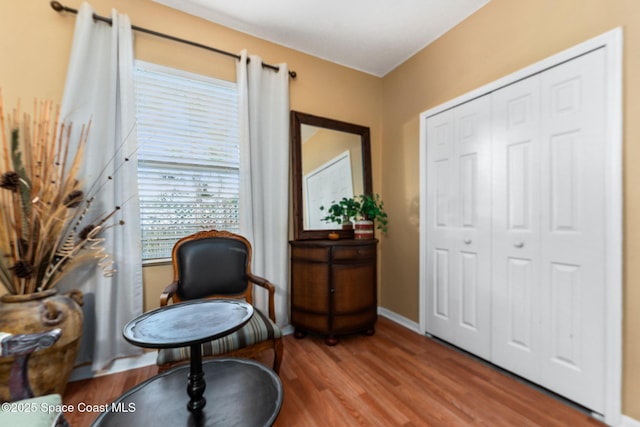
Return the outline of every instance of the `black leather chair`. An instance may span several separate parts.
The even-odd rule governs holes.
[[[278,373],[281,364],[283,349],[281,329],[276,325],[274,309],[275,287],[267,280],[251,273],[251,264],[252,248],[247,239],[242,236],[225,231],[211,230],[199,232],[181,239],[175,244],[172,253],[174,276],[173,282],[167,286],[161,296],[160,306],[166,306],[171,299],[174,303],[181,301],[204,298],[226,298],[241,299],[253,305],[253,284],[264,288],[268,293],[268,316],[255,307],[253,316],[245,326],[230,335],[202,344],[202,357],[231,356],[254,358],[266,350],[272,349],[274,354],[273,370]],[[162,371],[179,364],[188,362],[190,355],[189,347],[169,349],[159,349],[157,363]]]

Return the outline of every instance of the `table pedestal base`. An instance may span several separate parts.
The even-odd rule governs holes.
[[[191,345],[190,369],[188,379],[187,392],[190,398],[190,399],[187,405],[188,410],[194,413],[195,416],[199,415],[206,404],[206,400],[203,396],[206,386],[204,375],[202,368],[202,362],[201,345],[199,344]]]

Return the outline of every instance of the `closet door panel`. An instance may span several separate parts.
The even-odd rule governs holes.
[[[429,332],[456,345],[488,359],[490,352],[490,196],[490,174],[489,97],[483,97],[438,115],[427,120],[427,131],[433,138],[428,146],[428,167],[427,176],[429,192],[435,196],[428,209],[430,219],[427,232],[430,237],[427,269],[431,272],[428,280],[429,298],[427,313],[427,328]]]
[[[540,201],[539,175],[540,171],[539,138],[540,128],[540,81],[538,76],[534,76],[492,93],[492,175],[492,228],[493,232],[492,279],[492,361],[505,368],[535,381],[540,379],[540,361],[541,341],[539,309],[540,293],[539,279],[540,223],[538,212]]]
[[[445,322],[449,322],[449,291],[450,287],[449,272],[449,251],[441,248],[436,248],[433,253],[434,260],[434,266],[433,270],[434,274],[433,279],[434,286],[433,291],[433,316],[440,319]],[[436,333],[438,325],[442,322],[434,322],[433,328],[433,332]],[[441,332],[439,332],[443,337],[446,336]]]
[[[480,322],[478,300],[479,285],[478,280],[482,280],[479,277],[480,267],[478,263],[479,254],[466,252],[461,252],[460,257],[460,273],[461,277],[460,284],[460,309],[459,320],[461,325],[474,331],[478,331],[478,328],[483,327]]]
[[[428,289],[427,313],[429,326],[429,332],[446,340],[452,340],[454,336],[453,330],[449,325],[453,322],[451,315],[451,294],[455,292],[454,285],[451,280],[451,259],[452,247],[454,240],[451,234],[456,230],[453,190],[456,184],[456,177],[454,151],[454,122],[452,112],[444,112],[434,117],[429,119],[427,123],[429,136],[428,149],[428,168],[429,198],[431,202],[428,207],[428,214],[429,222],[427,226],[430,244],[427,253]]]
[[[458,228],[455,239],[455,261],[454,265],[457,290],[454,308],[457,333],[453,343],[486,359],[490,358],[491,320],[490,303],[491,281],[490,257],[491,251],[490,195],[491,147],[490,122],[490,96],[485,96],[465,103],[454,109],[456,154],[458,181],[456,193]]]
[[[603,121],[605,98],[604,51],[598,50],[551,69],[541,75],[543,123],[541,141],[542,168],[540,176],[544,197],[541,201],[541,210],[545,219],[541,230],[542,318],[542,327],[549,335],[542,357],[542,373],[544,385],[596,411],[604,411],[604,380],[605,316],[603,303],[605,296],[604,250],[605,246],[605,173],[604,169],[605,137]]]
[[[514,258],[509,258],[507,267],[508,287],[506,299],[508,331],[507,341],[509,345],[527,353],[531,353],[533,348],[535,325],[533,319],[533,310],[531,302],[532,298],[532,290],[533,286],[532,281],[534,264],[530,259]]]

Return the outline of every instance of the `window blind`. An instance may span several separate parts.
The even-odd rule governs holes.
[[[200,230],[216,228],[235,232],[239,232],[239,145],[238,104],[236,84],[148,63],[136,61],[135,87],[137,118],[138,156],[138,172],[143,254],[145,260],[170,258],[173,245],[180,238]]]

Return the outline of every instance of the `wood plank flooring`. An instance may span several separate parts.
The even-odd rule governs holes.
[[[406,329],[380,316],[374,336],[345,336],[335,348],[326,346],[322,337],[311,336],[298,341],[291,335],[284,337],[285,352],[280,375],[284,390],[284,403],[275,427],[301,426],[305,427],[348,426],[493,426],[605,426],[586,413],[514,378],[487,364],[447,346]],[[77,406],[80,402],[93,405],[106,404],[136,384],[157,373],[155,365],[125,372],[69,384],[63,398],[65,404]],[[98,414],[74,412],[65,414],[72,427],[88,427]],[[272,355],[265,355],[264,362],[270,363]]]

